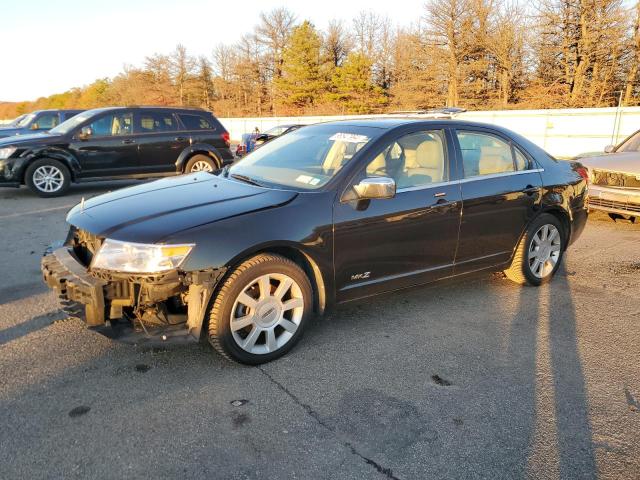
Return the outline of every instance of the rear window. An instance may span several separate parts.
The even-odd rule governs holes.
[[[202,115],[194,114],[178,114],[181,121],[187,130],[214,130],[215,128],[211,120]]]

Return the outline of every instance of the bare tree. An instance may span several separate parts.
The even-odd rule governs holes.
[[[171,61],[171,66],[173,78],[177,89],[179,102],[180,105],[185,105],[186,92],[188,83],[192,72],[195,66],[195,62],[193,58],[188,55],[185,45],[178,44],[175,50],[170,57]]]
[[[340,66],[348,54],[353,47],[351,38],[347,34],[343,21],[334,19],[329,22],[326,33],[324,36],[324,48],[325,56],[330,63],[335,67]]]

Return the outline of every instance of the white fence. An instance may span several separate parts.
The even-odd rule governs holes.
[[[532,110],[479,111],[461,113],[457,118],[499,125],[516,131],[545,149],[551,154],[560,158],[568,158],[584,152],[603,151],[605,146],[617,143],[635,131],[640,129],[640,107],[625,107],[620,109],[614,108],[599,108]],[[230,133],[231,139],[238,141],[243,133],[251,132],[256,127],[263,131],[280,124],[309,124],[334,120],[357,118],[365,118],[362,116],[302,116],[298,117],[221,118],[220,120]],[[379,117],[385,115],[370,115],[369,117]]]

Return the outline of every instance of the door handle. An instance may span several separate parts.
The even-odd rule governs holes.
[[[133,139],[126,139],[122,140],[122,143],[125,144],[131,144],[135,143],[135,140]]]
[[[175,137],[174,141],[182,142],[186,140],[186,137]]]
[[[434,197],[438,198],[440,197],[444,197],[446,196],[446,192],[437,192],[439,193],[434,193]]]

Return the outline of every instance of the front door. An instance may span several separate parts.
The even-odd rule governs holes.
[[[541,180],[540,171],[533,159],[529,158],[510,141],[494,132],[470,129],[457,131],[455,136],[459,150],[463,207],[459,245],[456,260],[455,274],[462,273],[500,265],[509,261],[526,226],[536,213],[541,197]]]
[[[80,174],[82,178],[106,176],[118,176],[139,173],[137,139],[133,132],[133,114],[128,110],[104,114],[83,127],[90,127],[90,135],[82,140],[79,136],[79,131],[75,133],[70,145],[70,149],[76,157],[80,165]]]
[[[190,138],[188,134],[179,130],[178,123],[173,112],[154,109],[137,112],[135,116],[135,131],[138,135],[138,146],[140,173],[176,173],[176,162],[180,154],[190,143]]]
[[[394,140],[373,158],[353,180],[353,185],[365,177],[381,176],[395,179],[397,191],[394,198],[345,202],[338,199],[334,209],[334,250],[336,293],[339,302],[391,290],[429,282],[452,274],[457,241],[461,207],[460,184],[451,181],[451,164],[449,151],[453,151],[451,140],[444,130],[411,132]]]

